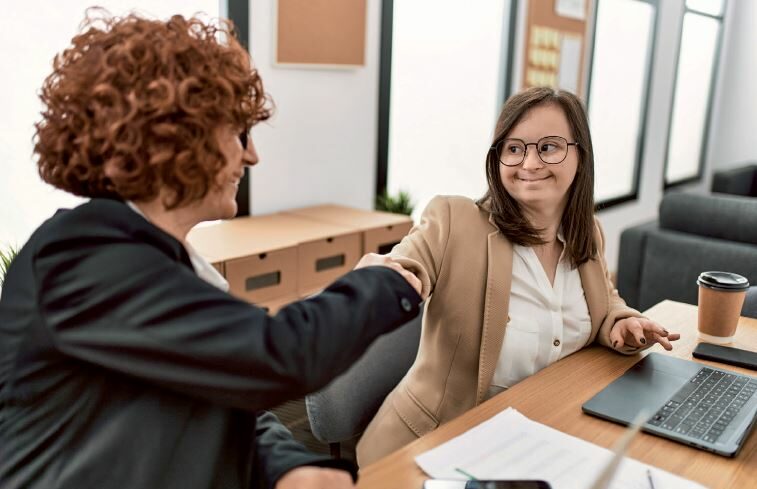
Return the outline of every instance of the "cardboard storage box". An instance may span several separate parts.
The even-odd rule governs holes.
[[[349,227],[361,232],[361,254],[372,253],[387,254],[412,228],[413,222],[409,216],[379,211],[368,211],[342,206],[328,204],[292,210],[287,213],[320,221]]]
[[[194,228],[188,235],[188,241],[200,254],[213,263],[223,262],[224,275],[229,283],[231,294],[250,302],[259,303],[278,298],[297,294],[297,241],[278,232],[278,227],[270,215],[259,218],[245,217]]]
[[[314,240],[300,244],[298,251],[299,272],[298,277],[298,291],[301,296],[305,297],[316,293],[339,277],[352,270],[361,257],[360,233],[349,231],[343,235],[334,235]]]
[[[352,269],[360,257],[360,237],[358,233],[346,227],[282,213],[238,218],[195,228],[189,233],[188,240],[197,251],[212,262],[221,261],[233,295],[257,304],[275,302],[295,296],[304,296],[318,291],[340,276]]]

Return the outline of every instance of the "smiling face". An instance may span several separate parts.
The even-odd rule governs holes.
[[[236,200],[239,184],[244,172],[244,166],[254,166],[259,160],[251,137],[248,135],[246,148],[242,146],[238,132],[230,124],[218,128],[215,133],[219,147],[227,163],[216,176],[216,182],[218,186],[210,191],[198,206],[203,212],[203,220],[228,219],[234,217],[238,210]]]
[[[524,210],[537,213],[562,214],[566,204],[570,187],[576,175],[579,160],[576,146],[568,146],[566,159],[558,164],[546,164],[541,161],[534,145],[529,145],[523,162],[516,166],[499,165],[500,179],[505,189],[518,203]],[[535,143],[546,136],[559,136],[571,143],[575,141],[565,114],[560,106],[551,103],[537,106],[525,113],[523,117],[513,128],[507,136],[508,139],[519,139],[527,143]],[[503,152],[508,150],[503,145]],[[546,146],[544,150],[552,150]]]

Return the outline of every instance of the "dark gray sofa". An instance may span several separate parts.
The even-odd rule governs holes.
[[[738,273],[747,277],[752,285],[757,285],[757,199],[737,196],[672,193],[665,196],[660,205],[659,220],[638,225],[624,230],[621,236],[617,279],[619,292],[629,305],[643,311],[666,298],[696,305],[698,292],[696,280],[700,272],[708,270],[720,270]]]

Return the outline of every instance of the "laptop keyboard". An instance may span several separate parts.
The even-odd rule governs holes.
[[[729,424],[757,390],[757,381],[741,375],[722,372],[704,367],[694,376],[649,420],[648,424],[676,433],[714,443]]]

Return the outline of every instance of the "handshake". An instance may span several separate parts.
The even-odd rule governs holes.
[[[420,279],[414,274],[403,267],[396,261],[390,257],[373,253],[369,253],[362,257],[361,259],[355,267],[357,269],[373,266],[381,266],[390,268],[401,274],[420,296],[422,285]]]

